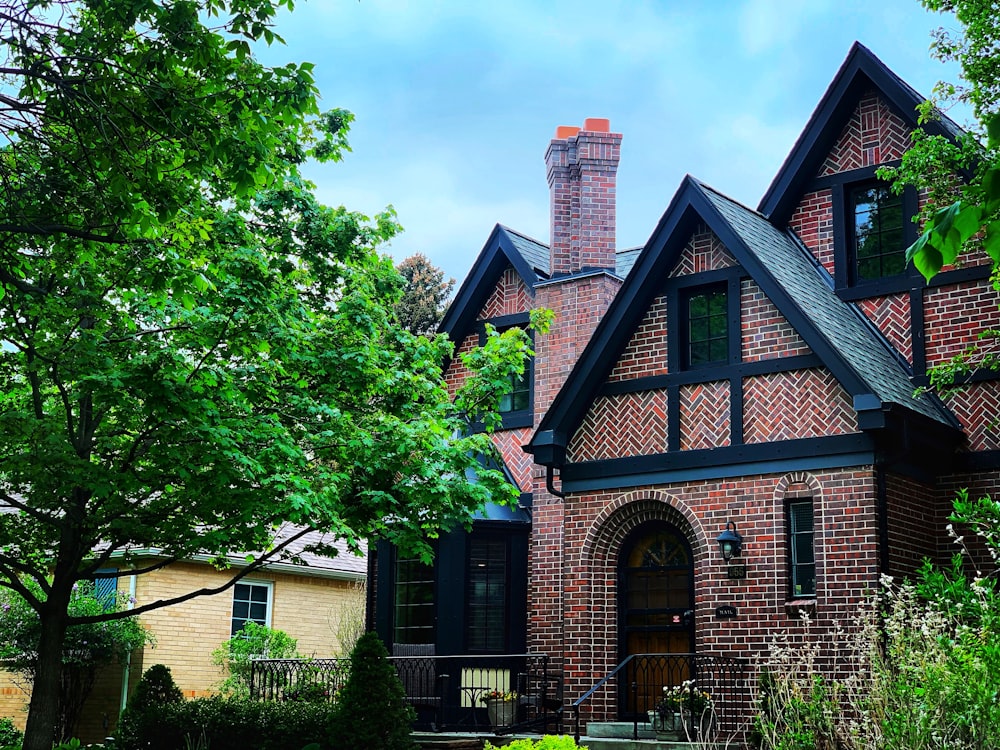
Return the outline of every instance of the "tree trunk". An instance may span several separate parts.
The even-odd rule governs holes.
[[[55,736],[59,718],[59,692],[61,681],[62,653],[67,627],[68,614],[65,601],[61,606],[53,600],[54,590],[40,613],[41,633],[37,666],[32,690],[22,749],[27,750],[51,750],[55,741],[64,739]]]

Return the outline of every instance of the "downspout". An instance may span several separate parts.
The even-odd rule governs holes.
[[[887,481],[883,458],[878,458],[875,465],[876,477],[876,501],[878,532],[878,548],[880,576],[890,576],[889,533],[888,514]]]
[[[553,483],[554,477],[554,468],[551,464],[546,467],[546,488],[549,493],[559,498],[565,498],[565,493],[561,491],[556,490]]]
[[[125,658],[123,669],[122,685],[119,716],[125,710],[128,698],[128,693],[130,677],[131,653],[130,651]],[[129,588],[128,609],[131,610],[134,606],[137,587],[137,578],[134,574],[129,577]]]

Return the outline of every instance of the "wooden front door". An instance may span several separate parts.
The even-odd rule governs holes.
[[[691,654],[694,650],[694,579],[693,556],[687,540],[677,528],[665,522],[651,522],[638,527],[624,540],[619,559],[619,663],[632,655],[670,655]],[[676,684],[689,676],[689,662],[684,657],[637,658],[619,682],[619,711],[623,719],[649,710],[661,694],[664,684]],[[633,683],[638,687],[637,696],[633,689]]]

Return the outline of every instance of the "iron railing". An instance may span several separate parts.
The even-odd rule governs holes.
[[[747,681],[747,664],[745,660],[720,655],[702,654],[641,654],[629,656],[572,704],[575,737],[579,741],[581,706],[598,701],[617,707],[618,719],[633,722],[633,739],[638,739],[638,724],[647,722],[648,714],[662,697],[664,690],[683,685],[685,681],[691,680],[698,691],[707,692],[712,700],[714,716],[714,729],[725,735],[736,733],[749,704],[749,687]]]
[[[345,684],[350,671],[350,660],[343,658],[326,658],[322,659],[252,659],[250,665],[250,691],[252,699],[277,701],[294,700],[320,700],[335,701],[337,693]]]
[[[471,731],[501,734],[534,728],[559,730],[562,711],[561,681],[557,675],[549,672],[549,656],[542,654],[509,654],[503,655],[447,656],[430,655],[389,657],[401,680],[409,703],[418,713],[414,729],[436,731],[465,729]],[[251,697],[262,700],[297,700],[309,695],[335,700],[337,692],[346,681],[350,666],[348,659],[260,659],[251,661]],[[492,725],[484,699],[492,690],[501,693],[516,692],[515,708],[509,722],[499,726]]]

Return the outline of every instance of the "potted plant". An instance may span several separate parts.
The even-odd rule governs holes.
[[[496,689],[492,689],[483,694],[480,700],[486,705],[488,717],[492,727],[496,729],[512,725],[515,721],[518,693],[514,691],[503,691]]]
[[[693,680],[686,680],[679,686],[663,686],[663,696],[649,713],[650,722],[659,739],[690,740],[699,740],[708,737],[714,728],[714,703],[709,693],[698,689]]]

